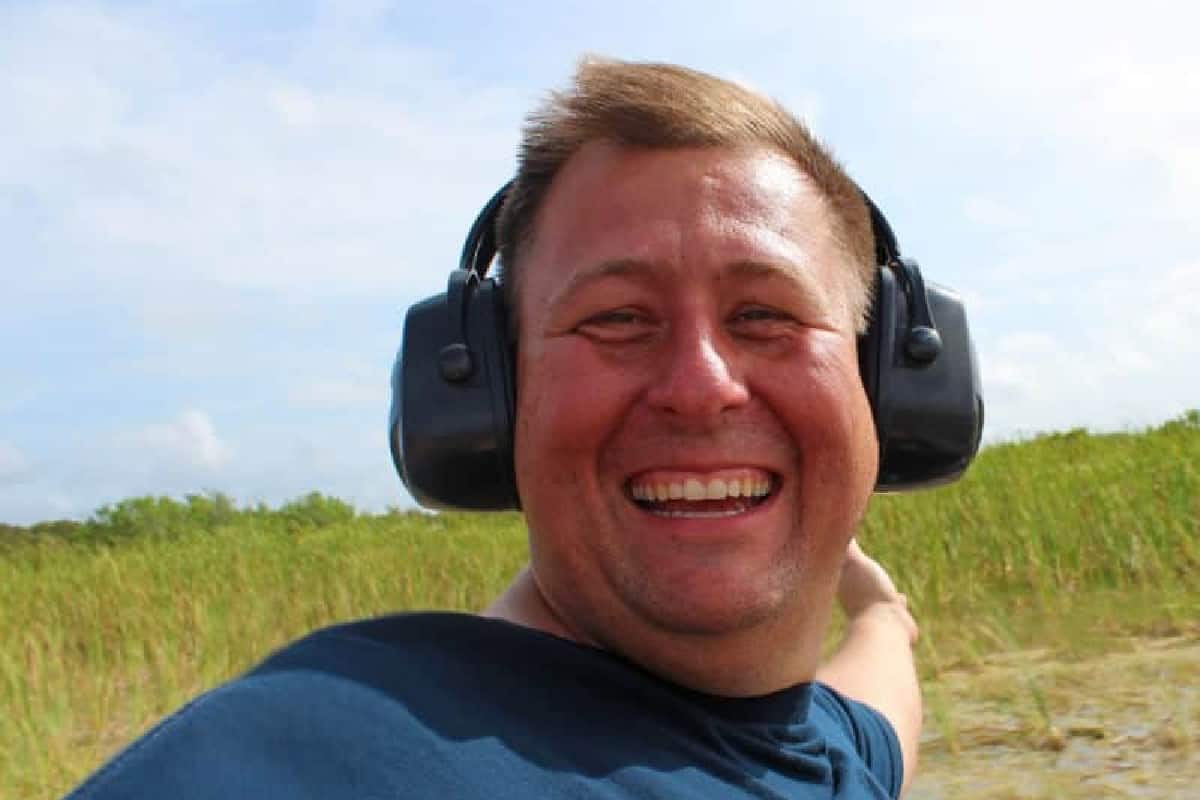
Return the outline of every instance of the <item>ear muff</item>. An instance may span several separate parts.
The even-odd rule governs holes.
[[[950,289],[924,281],[916,261],[901,257],[897,239],[884,215],[864,191],[873,231],[878,266],[868,328],[859,341],[860,372],[873,415],[880,451],[876,490],[884,492],[933,487],[958,479],[977,453],[981,439],[984,409],[977,360],[961,298]]]
[[[915,284],[920,275],[916,263],[906,258],[877,269],[875,295],[867,333],[859,339],[860,372],[874,418],[879,448],[879,469],[875,491],[887,492],[932,487],[955,480],[964,472],[978,450],[983,426],[983,403],[976,358],[961,299],[953,291],[934,284]]]
[[[495,222],[509,185],[505,184],[481,211],[466,238],[458,269],[451,273],[446,292],[417,303],[407,311],[402,344],[392,371],[389,440],[393,460],[404,484],[418,502],[425,506],[474,510],[519,509],[514,469],[515,383],[514,349],[500,284],[485,275],[495,254]],[[983,404],[976,358],[961,299],[949,289],[925,282],[915,261],[901,258],[895,236],[882,213],[864,193],[871,217],[878,265],[868,328],[858,342],[860,371],[875,423],[880,452],[877,491],[907,490],[944,484],[960,476],[978,451],[983,423]]]
[[[393,462],[414,499],[424,506],[473,510],[497,510],[519,507],[513,464],[513,436],[515,420],[515,367],[504,298],[498,281],[484,276],[494,253],[494,221],[507,188],[507,183],[484,207],[468,236],[458,267],[449,277],[447,291],[411,306],[406,316],[403,341],[392,372],[389,438]]]

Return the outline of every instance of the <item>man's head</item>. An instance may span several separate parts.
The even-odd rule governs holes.
[[[533,576],[541,596],[571,636],[615,650],[688,686],[729,693],[759,693],[812,676],[847,545],[874,485],[877,453],[873,424],[858,373],[856,342],[864,299],[862,267],[871,256],[867,215],[839,211],[863,204],[855,188],[819,150],[806,156],[816,175],[781,140],[811,141],[780,109],[743,89],[673,67],[638,67],[588,62],[579,79],[598,115],[620,123],[610,136],[568,132],[544,167],[526,146],[522,175],[533,189],[519,185],[500,227],[508,278],[516,277],[518,330],[515,454],[518,487],[529,525]],[[550,111],[534,117],[531,136],[552,141]],[[726,110],[734,122],[672,123],[692,105],[700,118],[718,120]],[[763,108],[772,124],[752,122]],[[554,101],[558,107],[575,103],[570,94]]]
[[[505,292],[510,308],[518,308],[522,256],[532,242],[540,209],[555,177],[570,158],[586,144],[600,139],[637,149],[720,148],[775,150],[788,158],[810,179],[827,204],[832,218],[830,233],[846,253],[846,267],[856,278],[854,305],[857,326],[863,329],[873,281],[874,245],[868,212],[860,191],[832,156],[793,115],[774,101],[741,85],[676,65],[633,63],[587,57],[580,63],[573,85],[566,91],[553,93],[546,104],[529,116],[521,147],[519,168],[497,224],[497,239],[505,275]]]

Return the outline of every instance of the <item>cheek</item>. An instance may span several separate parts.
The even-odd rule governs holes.
[[[581,480],[583,472],[598,463],[604,443],[614,436],[637,391],[632,377],[591,356],[586,347],[568,340],[545,343],[534,351],[518,353],[517,376],[518,393],[515,444],[519,480],[532,476],[542,480]]]
[[[775,407],[799,445],[804,468],[804,479],[811,489],[805,493],[808,498],[838,498],[837,505],[859,515],[874,484],[878,450],[869,406],[859,377],[856,350],[840,341],[815,342],[804,362],[803,374],[787,381],[778,380],[770,384]]]

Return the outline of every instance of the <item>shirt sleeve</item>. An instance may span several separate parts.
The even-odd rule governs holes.
[[[823,683],[815,683],[814,687],[813,704],[832,720],[837,729],[844,733],[849,745],[865,764],[868,770],[892,797],[899,797],[903,781],[903,761],[898,738],[890,722],[880,713],[871,707],[843,695]]]

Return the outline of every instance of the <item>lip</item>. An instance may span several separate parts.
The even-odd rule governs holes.
[[[647,547],[667,547],[667,553],[678,552],[677,548],[684,545],[738,547],[758,541],[768,518],[779,505],[781,493],[775,487],[770,494],[758,503],[739,513],[727,516],[669,516],[655,513],[628,500],[628,507],[632,514],[633,530],[641,531],[638,537]]]
[[[713,462],[711,463],[676,463],[648,466],[629,473],[623,483],[628,486],[633,483],[639,478],[650,473],[683,473],[706,474],[745,471],[761,472],[769,474],[773,480],[780,480],[780,471],[764,464],[737,462]]]

